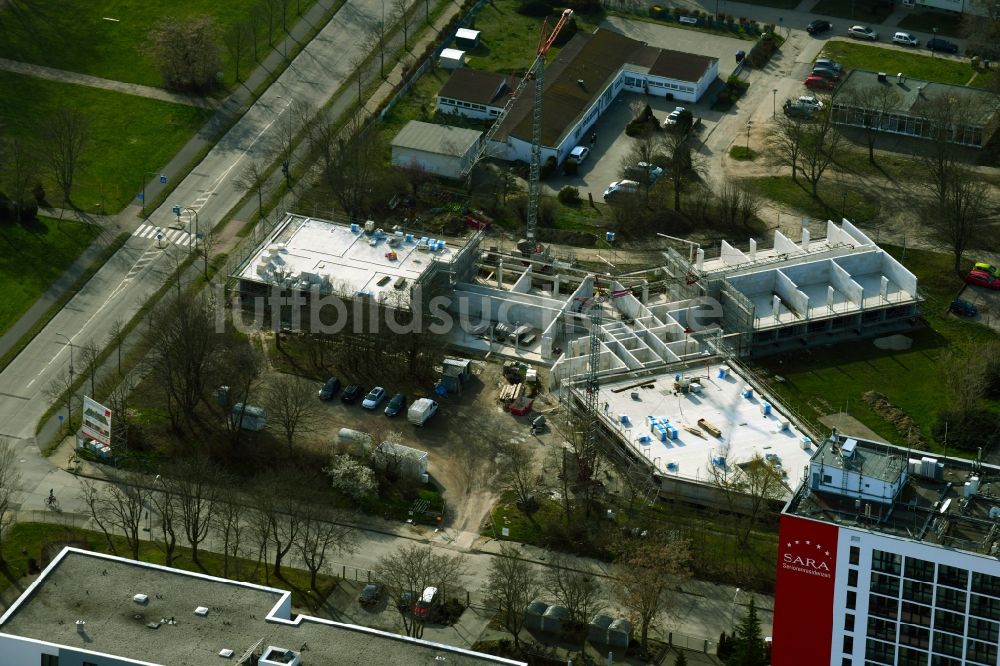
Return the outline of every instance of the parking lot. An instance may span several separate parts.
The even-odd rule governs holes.
[[[1000,333],[1000,290],[993,290],[983,287],[967,285],[957,297],[973,304],[978,310],[978,314],[974,317],[961,317],[965,319],[970,319],[988,326]],[[958,316],[953,314],[950,316]]]
[[[667,100],[663,97],[622,92],[609,109],[596,123],[597,142],[575,176],[558,175],[543,183],[548,194],[555,194],[564,186],[577,187],[585,200],[589,193],[598,202],[602,201],[602,194],[611,182],[621,179],[623,161],[633,147],[635,141],[625,134],[626,125],[645,104],[649,103],[654,113],[661,122],[678,104],[687,107],[703,124],[702,134],[707,134],[724,114],[710,109],[704,98],[697,104]],[[748,50],[752,43],[744,40],[714,35],[619,17],[610,17],[600,26],[659,47],[711,56],[719,59],[719,78],[724,82],[736,67],[735,54],[738,50]]]

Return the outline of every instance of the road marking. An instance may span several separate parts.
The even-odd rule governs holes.
[[[0,392],[0,396],[3,396],[17,399],[27,401],[31,399],[29,397],[23,396],[2,392]]]
[[[190,233],[184,230],[164,228],[149,224],[143,224],[131,235],[147,239],[152,239],[156,238],[157,234],[161,234],[163,241],[185,247],[192,245],[193,239]]]

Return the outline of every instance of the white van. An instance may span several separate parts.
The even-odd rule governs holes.
[[[919,40],[911,34],[907,32],[895,32],[892,38],[892,43],[915,47],[919,46]]]

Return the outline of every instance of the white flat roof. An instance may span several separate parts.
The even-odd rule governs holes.
[[[749,399],[742,395],[747,382],[730,369],[724,379],[718,376],[721,365],[715,361],[707,366],[689,369],[684,376],[703,385],[700,393],[674,394],[674,374],[658,375],[647,378],[645,385],[653,384],[652,388],[627,388],[643,380],[634,377],[600,386],[597,409],[610,428],[651,463],[660,474],[708,483],[711,477],[709,468],[714,458],[724,457],[728,466],[747,462],[755,453],[776,455],[791,490],[799,485],[815,447],[815,442],[806,449],[802,448],[803,433],[791,423],[784,431],[781,424],[789,420],[772,405],[769,416],[762,413],[763,399],[755,389]],[[677,429],[677,439],[663,442],[651,429],[649,416],[666,420]],[[701,418],[722,431],[718,439],[697,426]],[[698,429],[704,437],[699,437],[684,429],[684,425]],[[627,424],[622,423],[622,415],[627,416]]]
[[[441,51],[441,58],[447,59],[458,60],[463,59],[465,52],[462,50],[450,48],[446,48]]]
[[[458,39],[475,40],[479,37],[481,31],[464,28],[459,28],[456,32],[456,36]]]
[[[447,246],[433,252],[417,248],[430,244],[420,242],[422,237],[416,235],[409,241],[405,233],[395,246],[389,246],[389,239],[396,236],[391,232],[381,234],[365,234],[363,223],[353,230],[351,226],[318,219],[290,215],[258,249],[239,275],[241,279],[276,285],[289,278],[302,289],[307,291],[312,284],[319,284],[322,290],[353,296],[362,293],[375,297],[384,294],[398,294],[408,302],[409,288],[435,261],[451,262],[458,249]],[[398,278],[405,278],[406,283],[398,288],[394,286]],[[395,252],[394,260],[386,255]]]

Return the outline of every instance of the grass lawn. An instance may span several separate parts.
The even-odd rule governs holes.
[[[812,7],[811,13],[839,17],[860,23],[882,23],[892,12],[892,7],[887,4],[876,4],[871,0],[821,0]],[[846,25],[840,32],[846,31]],[[884,40],[889,36],[883,36]]]
[[[939,35],[956,38],[962,38],[962,15],[956,14],[949,14],[931,11],[920,11],[913,13],[909,13],[898,23],[898,27],[903,30],[911,30],[932,33],[936,27]]]
[[[136,0],[62,0],[58,2],[31,2],[29,10],[18,9],[28,3],[5,3],[0,10],[0,32],[5,36],[0,42],[1,57],[133,83],[160,86],[162,82],[157,64],[147,50],[148,35],[162,17],[213,16],[218,28],[226,85],[235,84],[235,65],[222,37],[233,24],[246,20],[251,11],[257,11],[259,0],[223,0],[216,2],[193,0],[161,0],[153,4]],[[292,24],[297,17],[297,8],[305,12],[316,0],[289,0],[288,23]],[[258,50],[261,55],[267,51],[267,21],[262,16],[258,26]],[[252,52],[241,58],[241,76],[246,77],[253,65]],[[279,10],[273,32],[276,44],[283,33]],[[106,21],[105,16],[118,21]]]
[[[734,145],[730,149],[729,154],[731,158],[740,161],[754,160],[758,155],[757,150],[749,149],[745,146]]]
[[[901,72],[909,77],[944,83],[964,85],[972,78],[974,72],[969,61],[961,61],[926,55],[919,52],[884,48],[867,44],[839,41],[831,41],[826,44],[821,55],[839,61],[847,70],[853,68],[894,73]]]
[[[467,52],[469,68],[509,73],[523,73],[533,62],[543,19],[521,15],[516,11],[519,3],[512,0],[498,0],[485,6],[475,19],[473,27],[482,32],[481,45]],[[603,18],[602,14],[578,14],[573,15],[580,32],[592,32]],[[549,51],[548,62],[552,62],[561,49],[555,46]],[[550,28],[556,20],[555,13],[549,22]]]
[[[940,366],[941,355],[951,347],[964,347],[970,350],[996,338],[995,332],[984,326],[948,315],[945,309],[963,285],[952,269],[953,261],[951,255],[919,250],[907,249],[903,263],[918,276],[920,292],[927,298],[921,309],[928,326],[906,334],[914,340],[912,348],[905,351],[881,351],[869,342],[847,343],[804,351],[792,356],[764,360],[757,364],[785,378],[785,382],[770,385],[782,399],[810,420],[830,412],[847,411],[888,441],[901,441],[902,437],[890,424],[877,415],[862,402],[862,394],[870,389],[880,392],[915,420],[930,443],[927,448],[938,452],[943,448],[932,439],[931,432],[940,409],[947,405],[947,390]],[[902,255],[900,247],[882,246],[898,259]],[[1000,402],[988,400],[987,405],[994,410],[1000,409]]]
[[[11,223],[2,225],[0,235],[5,251],[0,254],[0,281],[4,286],[4,297],[0,301],[0,335],[4,332],[22,315],[28,310],[41,295],[97,236],[100,229],[83,223],[41,218],[36,221],[19,225]]]
[[[210,111],[87,87],[43,80],[0,71],[0,88],[5,94],[0,97],[0,124],[12,135],[36,140],[45,119],[61,108],[78,109],[89,122],[90,140],[74,186],[73,203],[82,209],[93,211],[96,204],[103,202],[107,213],[117,212],[134,198],[140,187],[146,171],[155,171],[167,163],[211,115]],[[59,204],[62,196],[53,182],[43,180],[50,203]]]
[[[978,72],[969,85],[980,88],[994,90],[1000,89],[998,85],[997,79],[1000,75],[1000,71],[996,70],[992,70],[990,71]]]
[[[789,206],[815,219],[839,219],[843,213],[851,219],[868,220],[874,217],[879,209],[878,197],[858,187],[831,180],[829,172],[818,182],[818,198],[812,198],[809,184],[800,175],[799,182],[793,181],[790,176],[773,176],[744,179],[744,184],[769,199]]]
[[[8,581],[15,581],[29,573],[28,558],[34,559],[41,567],[41,551],[46,545],[70,542],[85,543],[95,552],[130,557],[130,552],[124,537],[112,537],[117,554],[111,552],[103,535],[99,532],[72,528],[54,524],[20,523],[11,527],[3,542],[3,555],[6,563],[2,571]],[[337,585],[337,577],[320,574],[317,581],[320,594],[310,592],[310,578],[308,572],[282,566],[282,581],[269,574],[270,567],[256,567],[254,561],[243,559],[238,562],[230,557],[228,578],[292,591],[292,606],[316,610]],[[219,554],[199,550],[200,566],[191,559],[189,548],[177,547],[172,568],[223,577],[223,557]],[[144,541],[140,546],[139,559],[144,562],[163,565],[166,559],[160,545]]]

